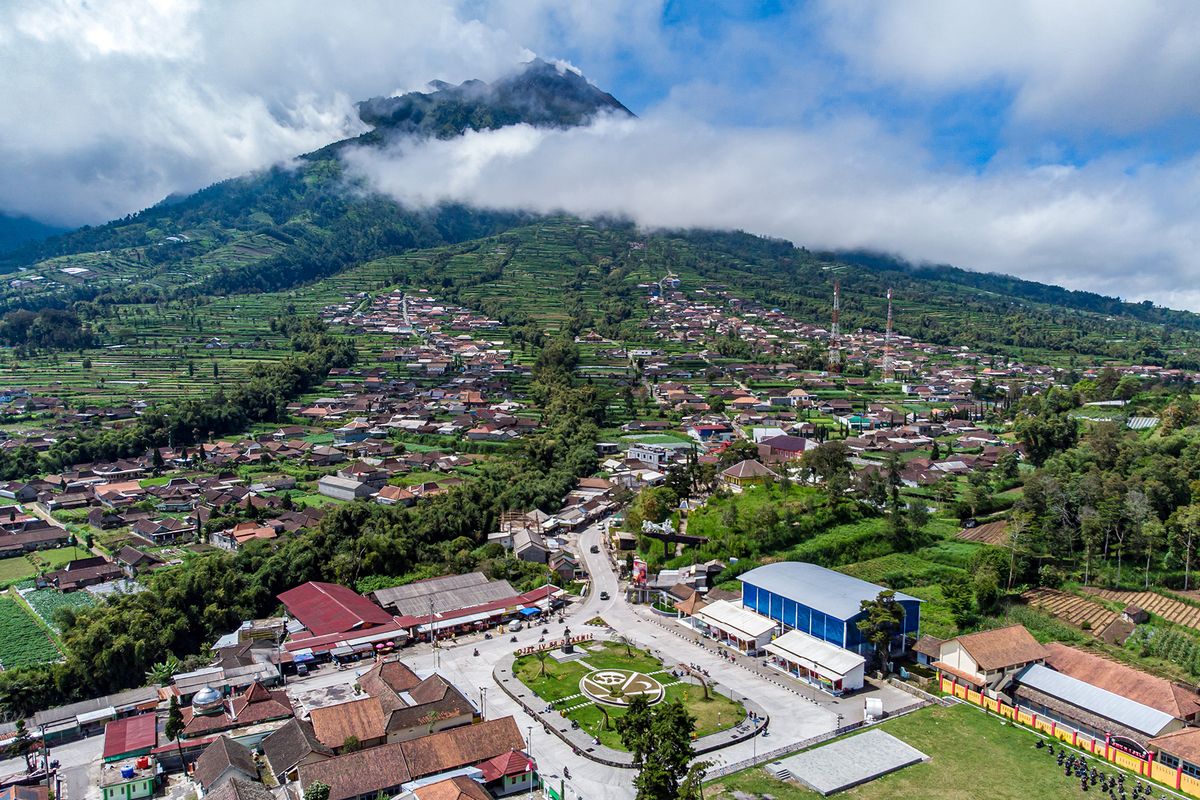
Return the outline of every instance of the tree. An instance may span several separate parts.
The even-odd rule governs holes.
[[[549,651],[544,649],[535,651],[534,655],[539,664],[540,668],[539,677],[546,677],[546,662],[549,655]]]
[[[703,779],[712,762],[708,761],[699,761],[692,764],[679,788],[678,800],[704,800],[703,789]]]
[[[974,619],[974,598],[972,588],[966,576],[956,575],[945,581],[943,585],[943,596],[956,626],[961,630],[970,626]]]
[[[836,500],[848,486],[851,472],[848,449],[842,441],[828,441],[804,453],[801,459],[801,465],[826,484],[831,501]]]
[[[351,753],[356,752],[361,749],[362,745],[358,737],[352,734],[346,736],[341,746],[341,751],[344,753]]]
[[[859,608],[866,613],[866,617],[856,623],[859,630],[873,647],[879,662],[879,670],[886,671],[890,643],[893,637],[901,630],[905,616],[905,610],[895,598],[895,592],[891,590],[882,590],[875,600],[863,600]]]
[[[303,800],[328,800],[330,793],[330,787],[319,781],[314,781],[307,786],[303,792]]]
[[[678,800],[681,796],[681,788],[688,777],[689,767],[694,757],[692,742],[695,720],[678,700],[662,703],[652,708],[642,695],[631,700],[627,713],[616,722],[622,742],[632,755],[634,767],[639,770],[635,783],[637,800]],[[694,787],[688,789],[689,797],[694,796]]]
[[[168,715],[164,731],[169,741],[174,741],[177,745],[181,765],[186,768],[182,747],[181,736],[185,727],[177,696],[172,695],[168,711]]]
[[[161,686],[166,686],[170,683],[173,676],[180,671],[180,662],[174,655],[170,655],[163,661],[155,663],[145,674],[148,682]]]
[[[18,719],[15,730],[15,734],[7,749],[10,758],[21,757],[25,759],[27,773],[32,773],[34,769],[33,753],[34,747],[34,742],[26,727],[25,719]]]

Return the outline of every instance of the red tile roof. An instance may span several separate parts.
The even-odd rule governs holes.
[[[103,759],[116,759],[126,754],[154,748],[157,744],[157,720],[154,712],[110,721],[106,726],[103,753]]]
[[[316,636],[362,629],[392,622],[392,617],[380,607],[346,587],[335,584],[320,582],[308,582],[280,594],[279,598],[287,608],[289,612]]]
[[[512,750],[507,753],[502,754],[477,765],[481,771],[485,781],[490,782],[505,776],[512,776],[519,775],[531,770],[533,762],[525,753],[517,750]]]

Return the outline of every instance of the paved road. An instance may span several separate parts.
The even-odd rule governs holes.
[[[84,800],[90,789],[98,796],[99,790],[96,784],[99,773],[99,762],[102,754],[103,736],[94,736],[89,738],[51,747],[50,758],[59,760],[61,764],[59,775],[67,800]],[[25,763],[23,758],[0,760],[0,775],[7,775],[25,770]]]
[[[593,582],[586,598],[574,601],[564,615],[565,623],[550,623],[549,636],[561,636],[566,626],[574,633],[601,631],[584,623],[598,616],[635,643],[660,655],[708,670],[713,679],[740,698],[746,696],[771,713],[770,733],[704,756],[717,765],[732,763],[834,729],[841,713],[847,723],[861,716],[861,698],[837,702],[825,696],[813,703],[799,686],[744,659],[740,667],[721,657],[712,641],[696,642],[673,621],[659,619],[647,607],[625,604],[615,571],[603,545],[600,522],[581,531],[574,544]],[[497,662],[516,648],[537,643],[542,629],[520,631],[514,644],[506,633],[485,640],[482,634],[473,634],[435,648],[423,643],[405,651],[405,661],[421,675],[439,672],[467,695],[490,718],[514,716],[545,776],[556,782],[566,766],[572,777],[566,782],[569,798],[625,800],[634,796],[631,771],[604,766],[573,754],[567,745],[544,729],[493,682],[492,671]],[[103,738],[99,736],[55,748],[53,755],[61,761],[69,800],[82,800],[93,786]],[[318,690],[353,684],[357,670],[323,665],[304,679],[290,679],[287,688],[293,696],[320,694]],[[0,761],[0,774],[16,771],[21,765]],[[602,592],[610,594],[607,600],[599,599]],[[594,544],[600,552],[589,552]]]

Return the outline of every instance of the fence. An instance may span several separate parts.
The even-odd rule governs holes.
[[[866,722],[858,721],[798,742],[793,742],[778,748],[758,754],[756,756],[710,770],[705,773],[705,781],[711,781],[766,763],[831,740],[867,726]],[[933,704],[933,700],[922,700],[891,712],[889,718],[901,716]]]
[[[942,675],[940,685],[943,692],[1048,736],[1055,738],[1139,776],[1150,779],[1200,799],[1200,780],[1182,773],[1182,761],[1177,768],[1170,768],[1154,761],[1154,755],[1144,758],[1117,748],[1108,737],[1095,737],[1049,718],[1041,717],[1035,712],[1022,706],[1013,706],[970,689]]]

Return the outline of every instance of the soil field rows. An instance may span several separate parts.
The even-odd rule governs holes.
[[[1155,592],[1088,589],[1087,591],[1099,597],[1127,605],[1134,605],[1173,623],[1198,630],[1200,630],[1200,608]]]
[[[1110,624],[1119,617],[1118,613],[1107,608],[1100,604],[1072,594],[1054,589],[1040,588],[1024,592],[1022,596],[1028,604],[1078,627],[1087,629],[1098,635]]]

